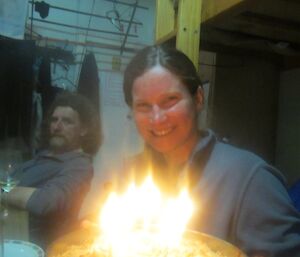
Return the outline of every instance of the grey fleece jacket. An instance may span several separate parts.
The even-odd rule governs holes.
[[[280,172],[257,156],[251,153],[218,141],[212,131],[206,131],[191,156],[188,165],[190,167],[193,181],[192,191],[199,208],[192,221],[192,228],[199,231],[218,237],[232,243],[241,249],[249,256],[259,255],[266,257],[293,257],[300,256],[300,215],[294,207],[286,189],[284,178]]]

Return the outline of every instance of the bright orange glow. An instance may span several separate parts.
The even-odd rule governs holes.
[[[154,184],[150,175],[140,187],[132,183],[124,194],[120,195],[115,193],[111,193],[103,207],[99,216],[99,224],[101,232],[101,236],[95,244],[95,250],[109,252],[110,256],[117,257],[122,257],[143,256],[157,247],[172,248],[179,246],[181,237],[192,214],[193,210],[193,203],[189,197],[187,189],[183,189],[176,198],[168,198],[164,196]]]

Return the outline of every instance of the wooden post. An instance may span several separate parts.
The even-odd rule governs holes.
[[[199,57],[199,53],[201,13],[202,5],[202,0],[179,0],[178,8],[178,12],[177,17],[174,8],[174,2],[171,0],[156,0],[156,43],[158,44],[163,42],[173,37],[176,37],[176,48],[184,52],[192,61],[198,70]]]
[[[204,22],[208,21],[213,18],[221,14],[225,11],[229,10],[231,8],[243,3],[243,4],[246,3],[246,0],[202,0],[203,4],[202,5],[203,10],[202,13],[202,17],[201,21]]]
[[[200,46],[199,48],[200,38],[200,29],[202,0],[180,0],[178,10],[178,26],[176,42],[176,48],[184,52],[193,62],[198,71],[199,65],[199,54]]]
[[[173,5],[173,1],[171,0],[156,0],[156,24],[155,39],[157,44],[161,43],[175,36],[176,35],[175,20],[176,19],[175,15],[175,11]]]

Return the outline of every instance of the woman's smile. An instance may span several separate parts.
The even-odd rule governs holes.
[[[154,136],[161,137],[165,136],[170,134],[173,130],[172,128],[165,128],[167,129],[155,130],[151,130],[151,132]]]

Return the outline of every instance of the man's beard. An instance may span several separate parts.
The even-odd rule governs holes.
[[[67,140],[64,136],[58,135],[53,135],[50,137],[49,144],[50,150],[54,151],[55,152],[59,152],[66,151],[68,148],[68,144]]]

